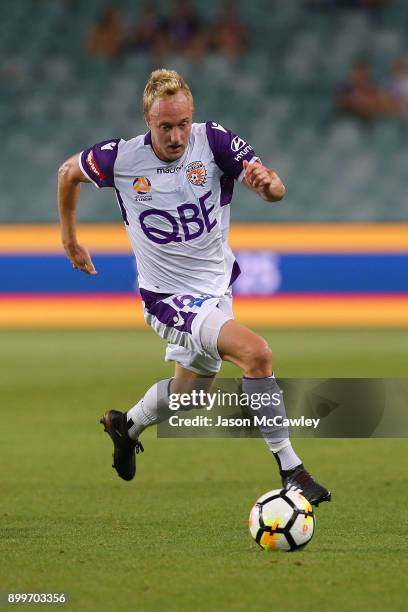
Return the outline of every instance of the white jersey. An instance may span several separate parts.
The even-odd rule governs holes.
[[[253,161],[257,158],[251,146],[238,136],[214,122],[193,124],[188,145],[182,157],[175,161],[165,162],[157,157],[152,147],[150,132],[127,141],[116,139],[101,142],[83,151],[80,156],[80,165],[84,175],[98,187],[113,187],[137,262],[139,287],[145,291],[163,294],[177,294],[189,292],[221,296],[239,274],[239,268],[227,240],[229,225],[229,206],[232,196],[234,180],[243,180],[243,160]]]

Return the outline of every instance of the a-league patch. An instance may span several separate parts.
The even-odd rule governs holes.
[[[194,161],[187,165],[186,170],[186,174],[188,179],[193,185],[198,186],[202,186],[205,182],[207,174],[204,164],[200,161]]]
[[[139,194],[146,194],[150,192],[151,188],[151,182],[148,177],[143,176],[139,176],[141,177],[136,177],[133,181],[133,189]]]

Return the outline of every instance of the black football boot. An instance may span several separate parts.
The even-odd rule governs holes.
[[[298,489],[303,495],[312,505],[317,506],[322,502],[327,501],[331,501],[331,492],[314,480],[308,471],[304,468],[303,464],[301,464],[292,470],[284,472],[281,472],[282,484],[284,488],[288,490],[292,488]]]
[[[119,476],[126,481],[130,481],[134,478],[136,471],[136,459],[135,455],[144,450],[143,445],[137,440],[132,440],[128,434],[128,426],[126,414],[115,410],[108,410],[100,420],[100,423],[104,425],[104,430],[111,438],[114,444],[113,463],[112,467],[115,468]]]

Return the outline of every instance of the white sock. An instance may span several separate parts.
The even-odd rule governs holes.
[[[127,421],[131,420],[132,424],[128,430],[128,434],[131,439],[137,439],[142,432],[148,427],[163,421],[169,418],[173,412],[169,409],[169,384],[172,379],[165,379],[157,383],[150,388],[139,402],[127,412]]]
[[[271,396],[271,402],[263,405],[256,410],[256,414],[261,416],[272,417],[279,415],[284,419],[286,418],[286,413],[283,396],[277,383],[274,374],[270,377],[260,378],[243,378],[242,390],[250,396],[259,397],[264,394]],[[265,441],[277,460],[281,471],[285,471],[290,470],[302,463],[301,459],[297,456],[290,443],[288,427],[259,427]],[[272,399],[280,394],[280,401],[278,404]]]
[[[277,450],[273,450],[272,445],[270,447],[275,456],[278,460],[280,471],[289,471],[302,464],[301,460],[297,455],[294,450],[289,439],[285,439]]]

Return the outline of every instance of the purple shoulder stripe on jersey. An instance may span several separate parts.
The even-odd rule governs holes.
[[[230,286],[232,285],[241,273],[241,270],[237,260],[235,260],[232,268],[230,280],[229,285]]]
[[[214,122],[208,121],[206,125],[207,138],[216,163],[223,172],[234,179],[238,179],[242,172],[243,168],[243,160],[250,161],[256,154],[252,147],[241,138],[229,130]]]
[[[144,140],[144,145],[152,145],[151,133],[150,129],[145,135]]]
[[[223,174],[220,179],[220,186],[221,190],[220,201],[220,206],[222,207],[230,204],[232,199],[234,187],[234,179],[230,176]]]
[[[84,150],[81,155],[81,162],[82,168],[86,175],[99,187],[114,187],[114,166],[118,151],[118,145],[121,139],[113,139],[100,142]]]

